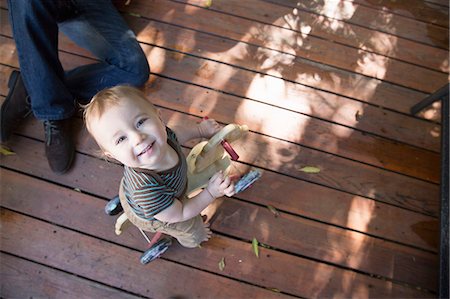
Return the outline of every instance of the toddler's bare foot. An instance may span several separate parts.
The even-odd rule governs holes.
[[[204,237],[203,241],[207,241],[211,238],[212,234],[212,232],[210,228],[210,224],[208,223],[204,223],[204,226],[206,234],[205,239]]]

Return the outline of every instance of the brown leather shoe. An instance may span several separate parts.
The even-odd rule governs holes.
[[[70,131],[69,120],[48,121],[44,121],[45,139],[45,150],[49,165],[53,172],[60,174],[67,172],[70,168],[74,157],[75,149]]]
[[[9,91],[0,109],[0,142],[3,143],[8,141],[13,133],[17,128],[31,112],[31,107],[28,96],[19,71],[15,70],[11,74],[8,83]]]

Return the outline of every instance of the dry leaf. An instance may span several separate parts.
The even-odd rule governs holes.
[[[225,261],[223,256],[222,258],[218,264],[220,271],[223,271],[225,267]]]
[[[208,8],[211,7],[212,3],[212,0],[206,0],[204,7]]]
[[[269,205],[267,205],[267,208],[273,213],[275,217],[278,217],[280,215],[278,211],[273,206]]]
[[[128,12],[129,15],[140,18],[141,16],[141,15],[136,13]]]
[[[256,238],[253,238],[252,243],[252,245],[253,251],[258,258],[259,258],[259,251],[258,244],[259,244]]]
[[[319,173],[320,171],[320,169],[316,167],[311,166],[308,166],[304,167],[298,170],[302,171],[306,173]]]
[[[74,191],[80,192],[81,194],[81,189],[79,188],[74,188]]]
[[[1,145],[0,150],[1,155],[8,156],[13,155],[17,154],[16,153],[7,148],[3,146],[2,147]]]

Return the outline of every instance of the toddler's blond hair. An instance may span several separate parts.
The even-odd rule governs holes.
[[[88,132],[93,136],[92,128],[91,128],[90,124],[93,119],[97,119],[101,117],[105,111],[109,108],[120,104],[126,101],[144,101],[150,105],[156,112],[156,108],[147,99],[144,93],[140,90],[134,87],[126,85],[120,85],[105,89],[97,93],[87,105],[83,106],[84,110],[83,115],[86,125]]]

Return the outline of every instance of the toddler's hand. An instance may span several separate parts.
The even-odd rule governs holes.
[[[217,198],[222,196],[225,195],[229,197],[235,194],[235,189],[234,182],[231,181],[230,177],[226,176],[226,177],[223,175],[222,171],[220,171],[213,175],[209,181],[209,183],[206,189],[214,198]]]
[[[213,119],[205,119],[203,120],[198,125],[198,129],[200,137],[209,139],[211,137],[221,129],[221,126]]]

